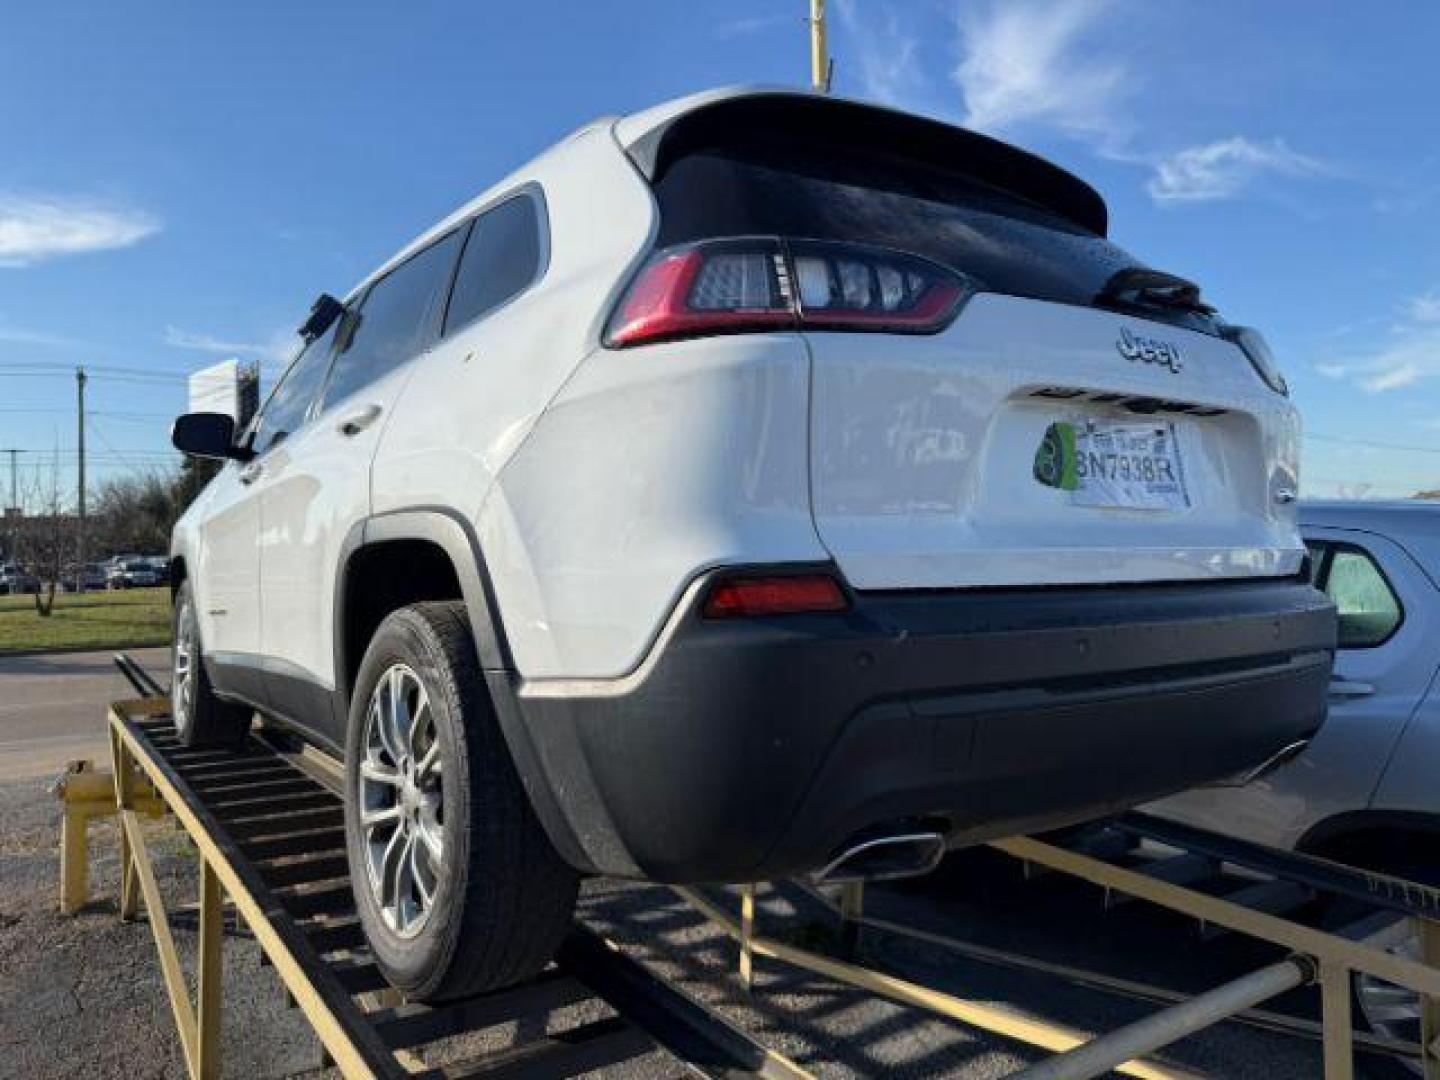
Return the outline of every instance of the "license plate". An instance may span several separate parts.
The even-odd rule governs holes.
[[[1072,505],[1093,507],[1168,510],[1184,509],[1190,505],[1173,423],[1116,423],[1096,421],[1056,422],[1048,428],[1036,457],[1035,476],[1038,481],[1066,492]]]

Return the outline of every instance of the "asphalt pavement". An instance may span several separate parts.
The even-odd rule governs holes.
[[[53,774],[62,769],[67,761],[81,758],[108,759],[105,705],[112,699],[133,695],[113,664],[114,651],[0,656],[0,781]],[[162,676],[168,666],[168,648],[135,649],[132,654],[150,671]]]

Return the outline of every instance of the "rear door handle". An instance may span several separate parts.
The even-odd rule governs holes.
[[[1333,698],[1348,699],[1369,696],[1375,692],[1375,686],[1368,683],[1338,679],[1330,681],[1327,690],[1328,695]]]
[[[250,485],[262,476],[264,471],[262,463],[257,460],[247,464],[239,471],[239,479],[242,484]]]
[[[371,403],[346,415],[337,423],[336,430],[347,437],[356,435],[363,431],[376,421],[382,413],[381,405]]]

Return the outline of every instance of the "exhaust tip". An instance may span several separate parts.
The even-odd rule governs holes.
[[[922,875],[934,869],[946,854],[944,835],[934,831],[915,831],[871,838],[854,842],[812,876],[817,884],[835,884],[898,879]]]

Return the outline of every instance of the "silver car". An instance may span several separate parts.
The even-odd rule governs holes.
[[[1301,528],[1311,554],[1312,580],[1337,603],[1339,639],[1327,721],[1312,743],[1296,759],[1244,786],[1200,788],[1147,808],[1163,817],[1284,849],[1293,849],[1440,886],[1440,679],[1440,502],[1329,502],[1302,505]],[[1413,1000],[1396,988],[1361,981],[1356,987],[1360,1016],[1379,1033],[1410,1040],[1418,1036],[1418,1013]]]

